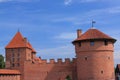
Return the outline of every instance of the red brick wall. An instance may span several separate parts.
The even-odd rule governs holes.
[[[72,80],[75,80],[73,78],[75,77],[74,73],[72,73],[76,71],[74,71],[75,69],[75,65],[74,67],[73,62],[69,62],[69,59],[68,61],[66,60],[68,62],[61,62],[59,59],[59,62],[55,63],[57,62],[46,63],[42,63],[36,64],[38,63],[33,63],[30,61],[26,61],[24,67],[24,79],[21,80],[65,80],[66,76],[70,75],[69,76],[73,79]]]

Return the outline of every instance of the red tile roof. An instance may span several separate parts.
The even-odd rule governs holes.
[[[101,39],[99,40],[104,39],[102,40],[106,39],[110,40],[114,42],[117,41],[115,39],[111,37],[96,29],[90,29],[87,31],[78,38],[73,41],[73,43],[79,41],[93,40],[98,40]]]
[[[20,71],[16,70],[4,69],[0,69],[0,74],[20,74]]]
[[[36,52],[30,43],[28,41],[28,46],[29,46],[31,50],[32,48],[32,52],[35,53],[36,53]]]
[[[11,41],[9,43],[5,48],[28,48],[32,49],[33,52],[36,52],[31,45],[26,39],[26,38],[23,37],[19,31],[18,31]]]
[[[16,34],[10,42],[5,48],[14,48],[23,47],[27,47],[27,43],[26,43],[24,38],[23,37],[20,32],[17,32]]]

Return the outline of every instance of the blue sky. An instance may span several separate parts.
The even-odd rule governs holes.
[[[61,58],[65,58],[69,57],[71,58],[75,56],[74,47],[71,43],[76,37],[76,30],[78,29],[82,29],[83,31],[84,32],[91,27],[91,21],[94,20],[96,21],[95,28],[96,28],[109,35],[117,39],[117,41],[115,45],[115,55],[114,53],[115,59],[115,64],[120,63],[120,36],[120,0],[0,0],[0,37],[1,35],[0,42],[0,53],[4,55],[4,48],[12,38],[18,30],[18,28],[23,35],[23,36],[27,37],[30,42],[38,53],[37,52],[37,56],[40,56],[45,59],[56,58],[54,59]]]

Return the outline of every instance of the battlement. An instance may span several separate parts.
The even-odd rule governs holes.
[[[69,58],[61,59],[63,58],[58,58],[57,60],[53,59],[48,59],[50,60],[44,59],[39,58],[41,59],[39,59],[40,61],[39,60],[40,64],[67,64],[74,63],[76,59],[77,58],[73,58],[72,60]]]

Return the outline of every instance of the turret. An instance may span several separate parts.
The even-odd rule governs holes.
[[[77,80],[114,80],[114,63],[113,56],[114,48],[114,44],[116,40],[113,38],[96,29],[92,29],[94,28],[90,29],[84,33],[82,35],[82,31],[81,30],[77,30],[77,39],[76,39],[72,42],[75,46],[75,49],[77,62],[76,67],[77,65]]]

